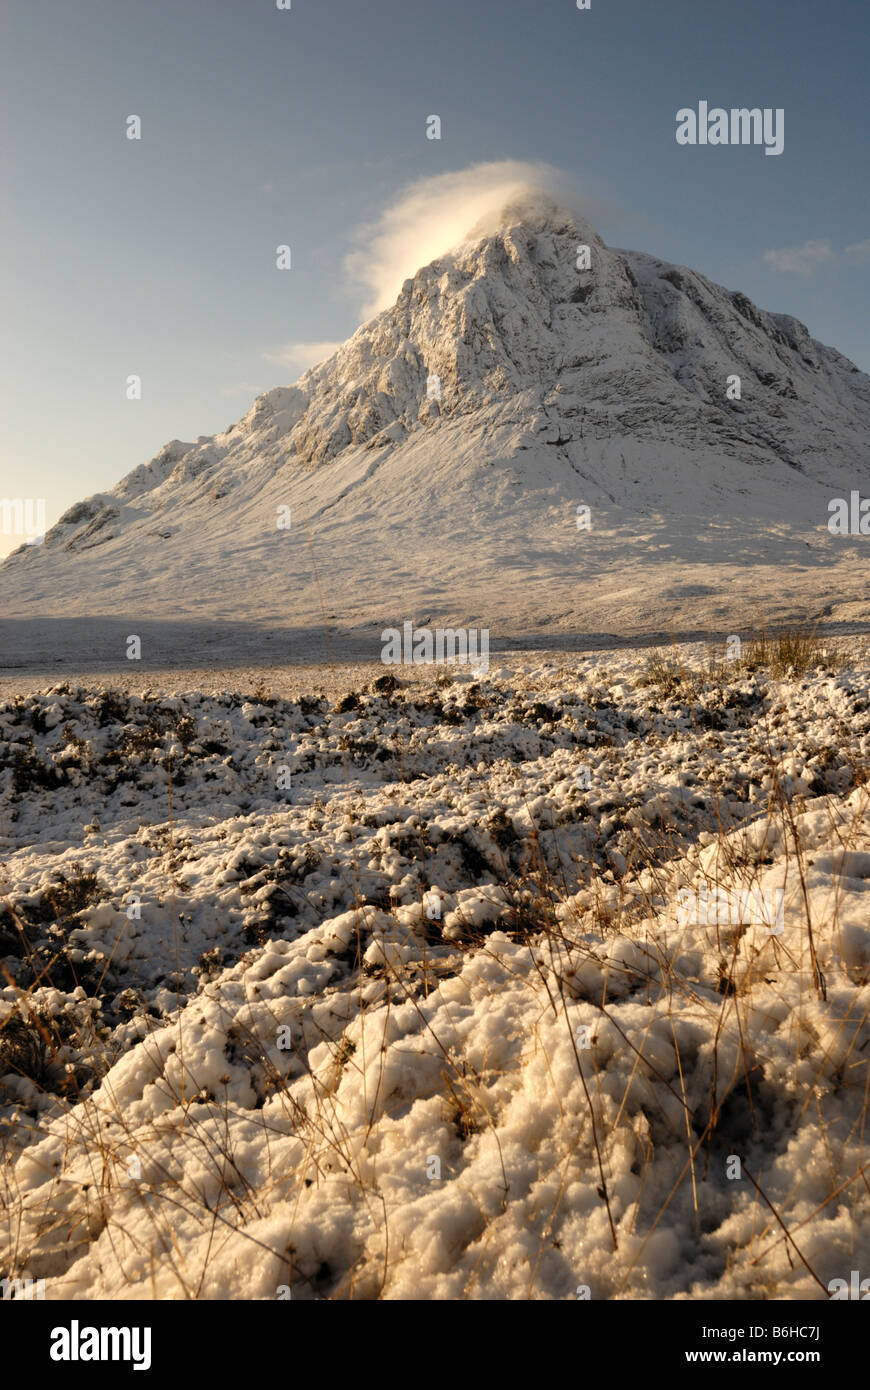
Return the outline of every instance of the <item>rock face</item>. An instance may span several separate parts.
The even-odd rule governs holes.
[[[506,212],[499,234],[464,244],[406,280],[394,306],[363,325],[335,355],[290,386],[269,391],[227,432],[189,444],[175,440],[111,491],[72,507],[39,546],[18,550],[0,569],[3,616],[20,621],[2,633],[21,660],[41,620],[149,617],[180,633],[185,623],[293,632],[296,648],[282,655],[319,654],[314,634],[328,613],[359,655],[370,649],[374,630],[420,613],[490,626],[494,638],[702,630],[705,623],[733,625],[753,605],[768,619],[809,613],[859,621],[866,616],[861,565],[869,541],[828,535],[828,503],[866,481],[870,412],[870,378],[788,316],[763,312],[742,295],[643,254],[609,249],[583,219],[540,203]],[[293,525],[279,530],[276,509],[290,506]],[[577,529],[578,505],[592,509],[589,529]]]

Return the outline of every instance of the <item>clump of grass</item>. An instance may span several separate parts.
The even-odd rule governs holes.
[[[94,1078],[97,1069],[93,1061],[87,1059],[88,1039],[85,1034],[91,1032],[71,1010],[53,1011],[48,1004],[36,1006],[23,1001],[0,1025],[0,1078],[11,1076],[25,1078],[44,1094],[75,1096]]]
[[[48,904],[48,911],[43,905],[43,920],[62,920],[73,917],[86,908],[103,900],[107,895],[107,890],[100,880],[97,874],[85,869],[80,863],[76,862],[71,867],[70,873],[55,871],[51,886],[43,891],[44,904]]]
[[[830,671],[838,670],[844,661],[820,638],[816,626],[791,626],[772,633],[763,624],[745,641],[740,655],[723,658],[712,644],[708,641],[706,665],[702,671],[685,665],[676,644],[671,653],[656,651],[648,660],[637,682],[639,686],[655,687],[662,695],[695,698],[707,680],[722,685],[737,676],[759,672],[775,678],[797,678],[820,668]]]
[[[683,664],[677,652],[669,656],[657,650],[648,660],[638,679],[638,685],[656,687],[665,695],[690,694],[695,691],[698,681],[698,675]]]
[[[800,676],[819,667],[834,670],[840,662],[824,645],[815,627],[809,628],[796,626],[786,628],[772,635],[763,627],[747,642],[742,657],[734,664],[740,669],[747,671],[765,670],[775,677]]]
[[[11,1074],[27,1077],[42,1088],[47,1078],[51,1053],[50,1041],[44,1025],[31,1023],[17,1013],[13,1013],[5,1021],[0,1029],[0,1076]]]
[[[65,771],[44,762],[38,755],[32,743],[16,747],[12,760],[13,788],[16,794],[45,790],[56,790],[66,782],[67,776]]]
[[[387,673],[373,680],[371,687],[372,691],[377,694],[391,694],[400,687],[400,681],[391,673]]]

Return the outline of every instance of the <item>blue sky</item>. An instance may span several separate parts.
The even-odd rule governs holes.
[[[596,225],[606,240],[687,264],[772,310],[795,313],[818,336],[870,371],[868,312],[870,213],[866,153],[870,12],[864,0],[732,0],[728,5],[682,0],[593,0],[589,12],[566,0],[293,0],[290,12],[258,0],[3,0],[0,81],[4,138],[1,496],[45,497],[49,524],[76,499],[112,485],[169,440],[213,433],[245,413],[257,393],[298,376],[286,363],[288,345],[346,338],[358,324],[365,293],[342,268],[359,225],[373,219],[412,181],[492,160],[541,160],[565,170],[602,206]],[[785,152],[770,158],[758,147],[680,147],[675,140],[675,112],[702,99],[714,105],[780,107],[785,111]],[[142,376],[142,401],[127,401],[124,381],[132,372]],[[292,246],[293,270],[275,270],[275,247]],[[426,140],[426,117],[436,112],[443,121],[441,141]],[[800,256],[764,257],[808,242],[822,245]],[[142,118],[142,140],[125,139],[129,114]],[[0,554],[19,542],[0,535]]]

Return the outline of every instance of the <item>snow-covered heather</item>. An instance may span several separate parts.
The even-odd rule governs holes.
[[[575,1298],[587,1288],[592,1298],[826,1298],[829,1279],[870,1272],[866,1126],[870,1055],[870,681],[865,652],[850,644],[837,662],[784,678],[733,666],[705,672],[701,652],[683,651],[684,674],[629,653],[513,661],[481,678],[448,669],[411,683],[370,680],[338,696],[221,691],[155,694],[61,685],[0,703],[0,1090],[3,1152],[0,1274],[45,1277],[48,1298],[324,1298]],[[782,934],[771,934],[754,908],[742,922],[727,906],[746,890],[784,894]],[[705,888],[727,905],[686,921],[687,891]]]

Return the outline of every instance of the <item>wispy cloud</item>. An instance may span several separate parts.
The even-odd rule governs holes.
[[[846,246],[843,252],[836,252],[828,239],[809,240],[799,246],[765,251],[762,258],[777,271],[794,273],[807,276],[823,266],[842,263],[845,257],[857,262],[870,258],[870,238]]]
[[[374,223],[361,227],[356,234],[358,249],[346,257],[344,267],[349,280],[361,287],[366,296],[362,311],[365,319],[394,302],[404,281],[424,266],[471,238],[495,234],[511,209],[529,202],[556,204],[592,218],[603,205],[582,197],[576,183],[567,175],[543,162],[497,161],[422,179],[405,188]]]
[[[763,257],[764,261],[778,271],[807,275],[812,273],[822,265],[835,262],[838,258],[829,241],[825,240],[809,240],[799,246],[781,249],[773,249],[765,251]]]
[[[337,341],[323,340],[319,341],[294,341],[273,350],[264,352],[263,358],[272,363],[301,373],[327,359],[343,344]]]
[[[255,396],[261,393],[262,389],[262,384],[244,383],[237,383],[239,384],[225,386],[221,390],[221,395],[227,397],[232,397],[240,395],[251,396]]]
[[[870,237],[859,242],[851,244],[845,248],[845,254],[853,258],[861,261],[870,258]]]

